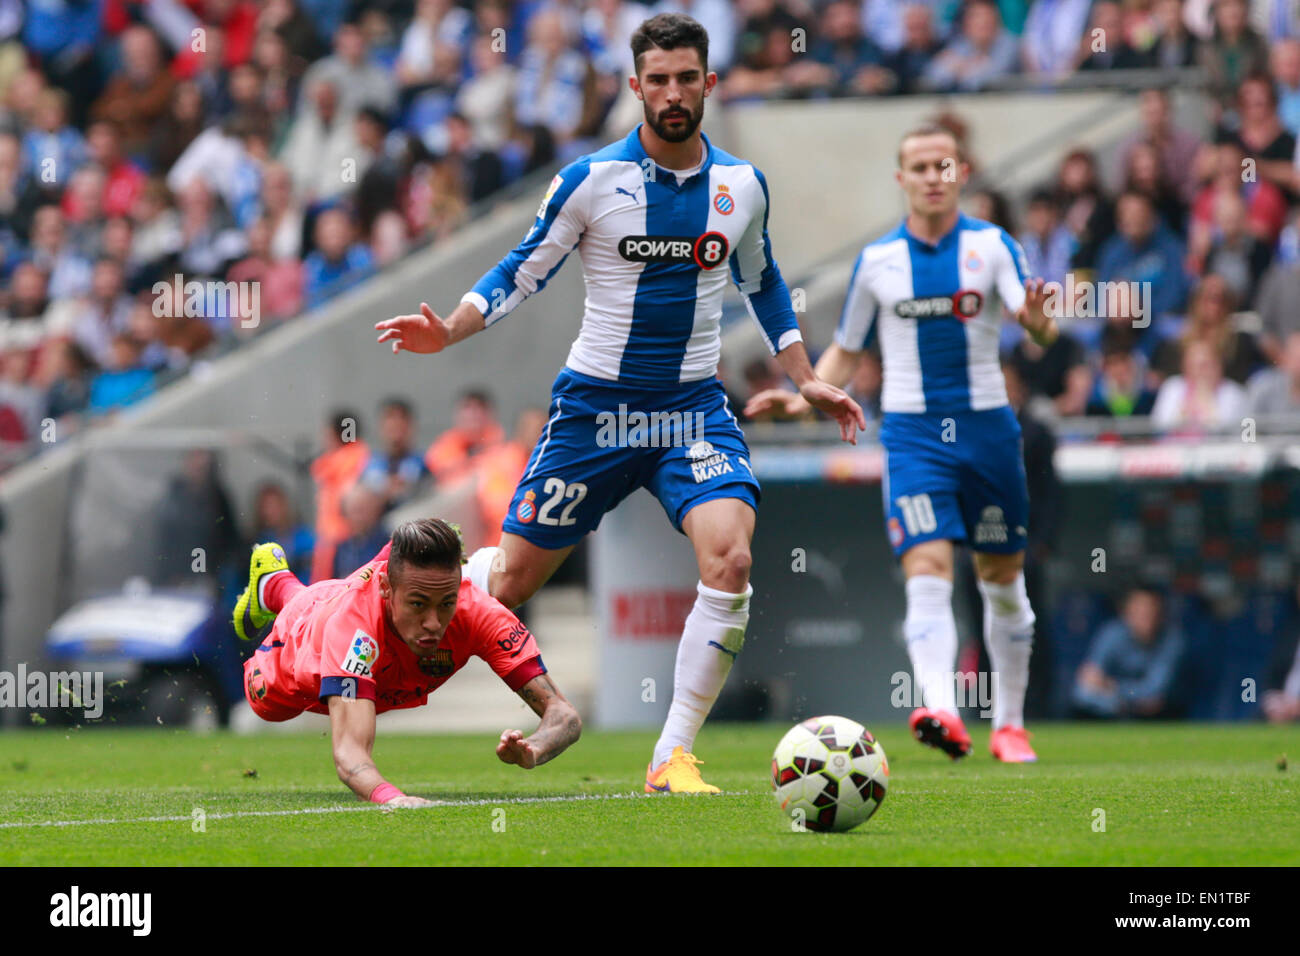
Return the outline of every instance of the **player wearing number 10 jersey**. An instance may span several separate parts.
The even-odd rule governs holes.
[[[645,21],[631,37],[636,71],[628,86],[644,105],[645,120],[625,138],[566,166],[553,180],[525,239],[471,289],[445,321],[428,308],[376,324],[396,351],[436,352],[498,321],[545,284],[575,247],[581,255],[587,294],[581,329],[553,389],[549,417],[510,506],[499,548],[482,549],[468,561],[467,575],[510,608],[529,599],[604,514],[641,486],[655,494],[673,525],[692,540],[700,568],[697,596],[679,643],[672,704],[646,776],[647,792],[718,792],[700,777],[692,744],[741,648],[749,614],[750,546],[759,494],[746,443],[717,378],[722,295],[729,278],[736,284],[768,347],[809,402],[837,418],[847,441],[865,424],[860,407],[841,390],[816,378],[766,231],[770,197],[765,179],[755,167],[715,147],[699,129],[706,99],[718,80],[707,68],[708,34],[690,17],[664,13]]]
[[[900,143],[897,180],[906,195],[908,215],[898,227],[865,247],[857,259],[835,340],[818,362],[817,373],[828,382],[848,382],[871,338],[878,337],[883,364],[881,441],[886,453],[883,493],[887,531],[906,578],[907,611],[903,630],[924,705],[913,712],[911,726],[920,741],[944,750],[955,759],[970,753],[971,740],[957,712],[954,673],[958,639],[952,607],[954,540],[970,545],[985,607],[984,634],[995,676],[993,754],[1002,761],[1028,762],[1036,759],[1022,724],[1034,619],[1022,573],[1029,507],[1019,425],[1008,402],[998,356],[999,330],[1005,306],[1035,340],[1048,345],[1058,334],[1054,321],[1043,312],[1043,282],[1029,279],[1022,249],[1001,227],[962,215],[957,202],[968,171],[952,133],[934,125],[909,132]],[[808,408],[798,396],[770,390],[752,398],[746,412],[799,414]]]

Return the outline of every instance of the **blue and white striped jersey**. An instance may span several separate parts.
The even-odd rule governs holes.
[[[568,164],[552,181],[528,235],[463,297],[483,312],[489,327],[546,284],[576,246],[583,262],[586,297],[582,326],[565,363],[570,369],[597,378],[642,387],[669,387],[715,377],[721,347],[720,322],[723,294],[729,272],[773,355],[802,339],[787,288],[773,257],[767,231],[769,197],[765,179],[755,167],[716,148],[704,137],[705,158],[698,170],[683,178],[654,164],[640,144],[639,126],[624,139]]]
[[[995,225],[960,214],[956,226],[933,246],[911,235],[904,222],[884,236],[866,245],[857,258],[834,341],[846,350],[861,351],[878,334],[883,367],[882,412],[943,413],[991,409],[1009,404],[999,361],[999,338],[1004,306],[1013,312],[1022,306],[1028,270],[1024,252],[1014,238]]]

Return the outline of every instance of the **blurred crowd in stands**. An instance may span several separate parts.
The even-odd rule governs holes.
[[[1166,427],[1300,409],[1300,321],[1289,307],[1300,287],[1296,134],[1300,127],[1300,13],[1280,0],[668,0],[373,0],[0,0],[0,466],[140,400],[202,361],[337,294],[402,256],[412,245],[444,237],[466,220],[471,208],[532,171],[582,154],[629,127],[641,114],[624,81],[632,66],[628,38],[642,18],[664,9],[688,12],[708,28],[721,100],[976,91],[1010,81],[1046,85],[1078,72],[1198,66],[1206,72],[1214,105],[1209,138],[1176,126],[1162,92],[1142,94],[1143,131],[1126,147],[1121,175],[1108,180],[1089,151],[1073,152],[1013,224],[1001,196],[985,194],[976,212],[1012,227],[1043,277],[1150,282],[1155,301],[1120,303],[1106,320],[1077,323],[1047,355],[1009,337],[1006,348],[1034,393],[1048,396],[1062,414],[1153,415]],[[258,315],[210,290],[195,303],[177,277],[209,283],[258,283]],[[1151,325],[1136,329],[1128,313],[1149,305]],[[880,376],[867,370],[858,384],[868,397]]]

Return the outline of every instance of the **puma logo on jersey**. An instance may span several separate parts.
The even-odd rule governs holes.
[[[615,193],[625,195],[639,202],[639,197],[636,195],[639,191],[641,187],[638,187],[630,192],[622,187],[615,187]]]

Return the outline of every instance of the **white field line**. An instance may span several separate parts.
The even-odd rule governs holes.
[[[494,799],[436,800],[434,808],[515,805],[637,799],[654,795],[631,792],[605,794],[582,794]],[[192,814],[125,818],[96,818],[92,819],[0,822],[0,830],[58,827],[120,825],[130,824],[192,822]],[[380,806],[367,804],[276,810],[216,812],[204,815],[206,820],[314,815],[375,811],[396,812]],[[746,792],[731,792],[723,796],[745,796]]]

